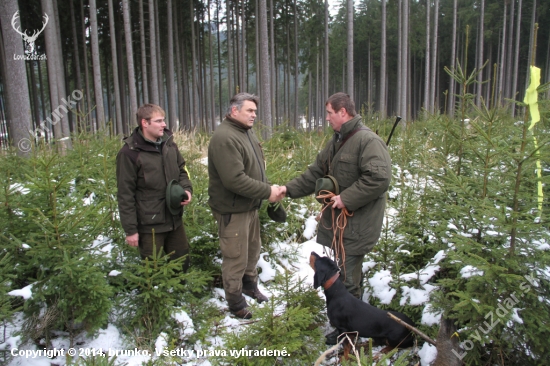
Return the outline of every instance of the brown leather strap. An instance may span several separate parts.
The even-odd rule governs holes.
[[[339,278],[340,274],[341,273],[337,273],[334,275],[328,280],[323,285],[324,290],[326,290],[331,287],[334,283]]]
[[[348,134],[344,140],[342,142],[339,148],[340,150],[345,143],[345,142],[355,134],[361,130],[368,130],[368,128],[364,126],[360,126],[362,127],[357,128]]]

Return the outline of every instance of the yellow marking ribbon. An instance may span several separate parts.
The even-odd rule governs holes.
[[[531,123],[528,129],[533,135],[534,144],[536,152],[538,158],[536,162],[538,183],[538,208],[542,216],[543,194],[543,190],[541,173],[542,171],[540,159],[540,154],[538,150],[538,143],[533,131],[535,124],[540,121],[540,115],[538,107],[538,96],[537,89],[540,84],[540,79],[541,69],[531,65],[530,70],[530,84],[526,91],[524,99],[524,103],[529,106],[529,110],[531,118]]]

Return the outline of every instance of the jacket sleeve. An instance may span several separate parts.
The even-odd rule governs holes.
[[[185,190],[190,192],[193,193],[192,184],[190,179],[190,175],[187,169],[186,164],[186,163],[180,152],[178,148],[176,148],[177,160],[179,171],[179,180],[178,178],[179,183],[184,189]]]
[[[383,141],[378,138],[365,138],[361,144],[361,153],[359,159],[359,164],[360,174],[359,179],[346,189],[340,194],[342,200],[348,210],[354,211],[374,200],[377,199],[386,192],[390,184],[392,172],[391,169],[391,159]]]
[[[314,164],[310,165],[306,171],[299,176],[295,178],[285,185],[287,188],[287,195],[292,198],[300,198],[311,194],[315,192],[316,183],[317,179],[322,178],[325,174],[323,167],[326,163],[324,160],[328,150],[332,145],[328,144],[323,151],[319,153]]]
[[[135,195],[137,184],[137,167],[132,161],[130,157],[121,150],[118,154],[116,159],[117,193],[117,198],[121,223],[126,235],[132,235],[138,232],[138,227]]]
[[[223,186],[228,190],[241,196],[256,199],[268,199],[271,193],[271,189],[268,183],[250,177],[246,172],[243,160],[244,148],[238,144],[234,143],[230,140],[226,140],[220,147],[211,150],[212,154],[212,162],[216,168]],[[256,160],[260,165],[264,162],[258,161],[259,157],[254,156],[249,158]],[[259,168],[265,176],[265,170],[260,166]],[[211,144],[216,142],[211,141]],[[243,148],[243,151],[238,150]]]

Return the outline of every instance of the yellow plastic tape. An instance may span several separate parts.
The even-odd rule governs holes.
[[[533,131],[535,124],[540,121],[540,115],[538,107],[538,96],[537,89],[540,84],[540,77],[541,69],[531,65],[530,70],[530,84],[526,91],[524,99],[524,103],[528,105],[531,118],[531,122],[529,129],[533,134],[534,145],[537,152],[536,154],[538,158],[536,162],[538,183],[537,187],[538,199],[538,208],[542,215],[543,197],[543,190],[541,173],[542,171],[540,159],[540,155],[538,151],[538,143]]]

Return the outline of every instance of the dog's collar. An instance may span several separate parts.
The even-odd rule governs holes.
[[[326,281],[323,285],[324,290],[326,290],[330,288],[334,283],[339,278],[340,274],[338,271],[336,274],[332,276],[329,280]]]

